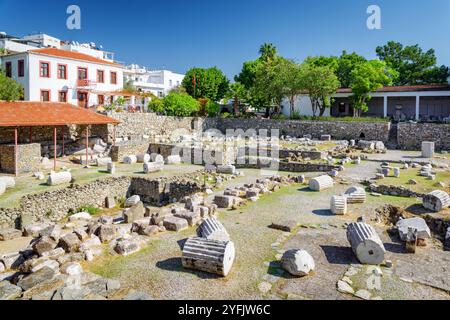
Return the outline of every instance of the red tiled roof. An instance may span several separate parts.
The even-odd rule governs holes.
[[[426,91],[450,91],[450,84],[444,84],[440,85],[423,85],[401,86],[388,86],[377,90],[376,92],[405,92]],[[352,93],[352,92],[351,88],[342,88],[337,90],[337,93]]]
[[[68,103],[48,102],[38,102],[20,101],[10,102],[0,101],[0,127],[16,127],[39,126],[59,126],[76,124],[81,125],[119,124],[118,120],[94,112]]]
[[[58,49],[54,48],[39,48],[41,49],[30,50],[29,52],[38,54],[51,56],[71,59],[90,62],[95,63],[113,65],[113,66],[122,67],[122,65],[112,62],[94,57],[86,54],[65,50]]]

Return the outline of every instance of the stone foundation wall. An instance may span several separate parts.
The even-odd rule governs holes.
[[[110,156],[111,157],[113,162],[121,162],[124,156],[131,155],[136,155],[139,153],[147,153],[149,148],[149,144],[148,141],[144,141],[140,140],[141,141],[131,141],[120,143],[116,145],[111,147]]]
[[[417,193],[407,188],[402,186],[384,185],[371,184],[369,187],[370,191],[376,193],[393,196],[404,197],[417,198],[421,198],[426,195],[419,193]]]
[[[244,160],[240,159],[236,165],[235,163],[236,168],[245,169],[243,168],[252,169],[261,169],[276,170],[286,172],[299,172],[297,173],[306,172],[329,172],[334,169],[338,169],[340,167],[338,166],[323,164],[305,163],[280,161],[279,163],[274,162],[270,162],[270,158],[264,159],[248,158],[248,157]]]
[[[30,144],[22,144],[18,145],[17,156],[17,168],[19,173],[26,173],[36,171],[39,167],[40,162],[41,158],[41,148],[40,144],[36,143]],[[7,173],[15,173],[16,160],[14,152],[15,146],[13,145],[0,145],[0,171]]]
[[[321,135],[330,134],[334,140],[346,140],[363,138],[366,140],[379,140],[387,143],[389,136],[390,122],[350,122],[326,121],[281,120],[259,119],[212,118],[204,118],[203,129],[205,130],[215,128],[225,133],[227,129],[231,129],[236,130],[241,129],[245,131],[252,129],[260,130],[261,129],[278,129],[281,135],[287,135],[295,137],[300,137],[310,134],[314,138],[320,138]]]
[[[399,146],[403,149],[414,150],[421,150],[421,141],[434,141],[436,145],[436,150],[450,150],[450,124],[415,123],[399,123],[398,126],[398,134],[397,134]]]
[[[102,207],[107,196],[120,197],[126,196],[129,189],[131,178],[127,177],[121,177],[117,178],[109,177],[108,178],[97,180],[93,182],[82,185],[77,185],[47,192],[26,196],[21,199],[19,208],[0,208],[0,225],[19,226],[19,218],[21,214],[30,215],[33,221],[39,221],[43,219],[47,219],[53,221],[58,221],[67,216],[70,210],[74,211],[84,205],[89,205]]]
[[[132,178],[130,188],[130,194],[139,195],[142,201],[146,203],[158,206],[166,205],[175,201],[179,201],[186,196],[202,191],[202,184],[190,179],[192,174],[183,176],[168,178],[153,179],[147,178]]]

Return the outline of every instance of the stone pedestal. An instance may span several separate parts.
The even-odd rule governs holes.
[[[425,141],[423,142],[422,143],[422,149],[421,147],[422,153],[422,157],[425,158],[430,158],[434,157],[435,145],[435,143],[433,142],[429,142]]]

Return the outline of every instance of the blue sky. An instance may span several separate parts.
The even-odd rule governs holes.
[[[337,55],[344,49],[357,52],[369,58],[375,58],[375,47],[392,39],[407,44],[420,44],[424,49],[435,48],[439,64],[450,65],[450,0],[315,0],[189,0],[106,1],[58,0],[52,1],[0,0],[0,31],[20,36],[39,31],[64,39],[86,42],[93,41],[116,53],[116,59],[127,64],[136,63],[156,69],[164,68],[183,73],[192,66],[202,67],[217,66],[231,78],[240,71],[243,61],[257,58],[259,45],[269,41],[276,45],[281,55],[300,61],[310,55]],[[66,7],[71,4],[79,4],[82,14],[82,30],[71,31],[66,28]],[[382,30],[368,30],[366,26],[366,8],[372,4],[380,5],[382,12]]]

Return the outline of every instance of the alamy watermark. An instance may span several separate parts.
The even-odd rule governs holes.
[[[367,9],[367,14],[371,15],[367,18],[366,24],[368,29],[371,30],[380,30],[382,26],[381,25],[381,8],[377,5],[369,5]]]
[[[77,5],[71,5],[67,7],[66,13],[69,15],[66,21],[66,27],[70,30],[80,30],[81,28],[81,10],[79,6]]]

